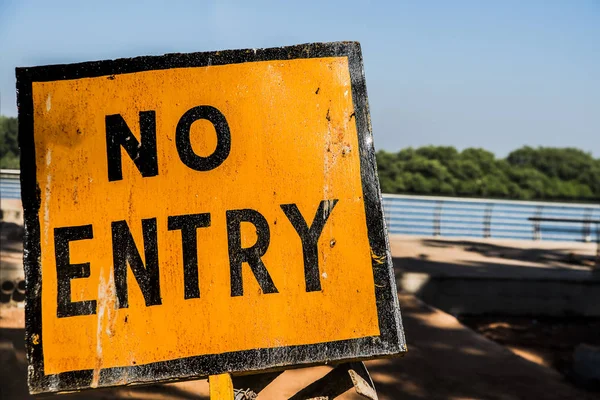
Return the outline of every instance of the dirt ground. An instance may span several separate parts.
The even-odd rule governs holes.
[[[566,379],[571,379],[573,356],[576,347],[583,343],[591,345],[600,346],[600,318],[596,319],[571,317],[572,318],[540,318],[496,316],[464,316],[459,318],[460,322],[487,338],[508,348],[517,354],[535,363],[552,368],[561,373]]]

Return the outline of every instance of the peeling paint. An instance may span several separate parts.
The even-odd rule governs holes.
[[[405,349],[390,257],[385,257],[387,245],[375,165],[359,44],[344,42],[273,49],[257,49],[167,56],[18,70],[20,139],[24,163],[22,191],[26,220],[27,327],[30,392],[39,393],[196,378],[223,372],[252,372],[266,369],[396,355]],[[175,127],[184,107],[196,105],[198,92],[209,97],[221,109],[232,129],[232,152],[229,160],[213,171],[197,172],[182,164],[175,145]],[[257,250],[279,291],[264,293],[249,265],[243,265],[243,296],[231,296],[229,268],[214,268],[229,265],[224,211],[246,207],[259,210],[270,224],[271,246],[265,255]],[[137,136],[137,119],[142,103],[145,110],[156,110],[159,175],[143,179],[131,157],[122,152],[123,181],[107,182],[105,153],[101,152],[106,134],[93,122],[118,111]],[[126,220],[143,264],[148,263],[141,219],[156,219],[161,304],[146,305],[138,277],[133,276],[128,263],[129,308],[119,308],[115,291],[111,222]],[[57,282],[51,232],[58,226],[81,226],[92,225],[94,237],[70,243],[72,265],[90,262],[90,276],[72,278],[72,301],[97,300],[95,315],[56,316]],[[320,290],[305,291],[302,245],[295,233],[279,206],[279,200],[296,204],[308,225],[319,201],[325,200],[323,214],[332,214],[318,241]],[[213,250],[198,257],[200,298],[183,299],[182,233],[168,231],[168,216],[209,212],[215,224],[197,230],[200,251]],[[131,108],[105,110],[117,93],[123,99],[131,96]],[[53,93],[52,113],[47,113],[48,93]],[[167,103],[161,96],[182,97]]]
[[[371,257],[375,263],[380,265],[385,263],[387,261],[386,259],[386,255],[378,255],[373,251],[375,250],[371,249]]]

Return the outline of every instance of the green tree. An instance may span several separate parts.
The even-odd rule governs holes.
[[[529,200],[534,199],[584,201],[600,201],[600,159],[594,159],[591,154],[574,148],[523,147],[512,152],[504,159],[497,159],[493,153],[479,148],[469,148],[459,152],[454,147],[440,146],[425,146],[417,149],[407,148],[396,153],[382,152],[377,153],[377,158],[382,190],[389,193],[406,193],[440,195],[452,195],[520,199]]]
[[[17,119],[12,117],[0,116],[0,168],[19,168],[19,153]]]

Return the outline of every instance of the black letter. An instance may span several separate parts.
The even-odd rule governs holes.
[[[176,147],[180,158],[183,163],[190,168],[199,171],[209,171],[221,165],[228,156],[231,148],[231,139],[229,127],[224,115],[217,109],[211,106],[197,106],[187,111],[180,119],[176,128]],[[207,157],[203,157],[199,156],[193,151],[190,140],[190,129],[193,122],[204,118],[213,124],[216,131],[217,139],[217,145],[214,153]]]
[[[127,275],[127,264],[128,262],[144,297],[146,306],[161,305],[157,237],[157,227],[156,218],[150,219],[142,219],[142,226],[146,266],[145,268],[126,221],[116,221],[111,223],[113,248],[114,275],[118,304],[118,308],[128,308]]]
[[[318,262],[318,241],[325,224],[339,199],[325,200],[321,201],[310,228],[307,224],[305,220],[295,204],[285,204],[280,206],[296,230],[300,238],[302,243],[304,263],[305,283],[307,292],[317,291],[321,291],[321,285]]]
[[[96,314],[96,300],[88,300],[75,302],[71,302],[71,287],[70,283],[71,279],[80,278],[88,278],[90,275],[90,263],[70,264],[70,257],[69,242],[78,240],[93,239],[93,232],[92,225],[83,225],[85,226],[66,227],[54,229],[55,254],[57,273],[57,315],[58,318],[82,315],[91,315]]]
[[[209,227],[211,221],[209,212],[208,213],[197,214],[174,216],[168,216],[168,230],[181,230],[184,274],[184,295],[185,299],[196,298],[200,298],[200,292],[198,278],[197,243],[197,234],[196,229],[202,227]]]
[[[273,282],[261,258],[266,252],[270,242],[270,230],[266,219],[257,211],[250,209],[235,210],[226,211],[231,282],[231,296],[243,296],[242,263],[247,262],[259,284],[263,293],[279,293]],[[242,248],[241,239],[241,222],[249,222],[256,226],[257,241],[254,245],[248,248]]]
[[[108,177],[109,181],[122,180],[121,146],[125,149],[129,156],[134,162],[143,177],[149,177],[158,175],[158,170],[156,140],[156,132],[155,111],[144,111],[139,113],[139,120],[141,140],[140,144],[127,125],[123,117],[119,114],[105,116],[108,171]]]

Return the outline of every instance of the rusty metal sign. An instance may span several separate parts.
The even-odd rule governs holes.
[[[356,360],[401,354],[405,346],[376,170],[361,54],[359,43],[345,42],[277,48],[182,54],[17,69],[22,190],[25,213],[26,325],[30,392],[40,393],[179,379],[188,379],[226,372],[249,372],[350,359]]]

